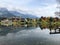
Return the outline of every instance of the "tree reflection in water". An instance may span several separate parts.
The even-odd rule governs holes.
[[[22,25],[24,26],[0,26],[0,36],[5,36],[9,33],[16,33],[22,30],[26,30],[31,29],[29,30],[34,29],[38,27],[38,25],[26,25],[28,26]],[[41,30],[46,29],[46,28],[50,30],[49,34],[56,34],[60,33],[60,27],[57,25],[58,26],[54,25],[56,26],[48,25],[50,26],[39,25],[39,26]]]
[[[41,30],[46,29],[46,28],[50,30],[50,34],[59,34],[60,32],[60,27],[57,25],[51,26],[53,25],[49,25],[49,27],[43,25],[39,25],[39,28],[40,26]]]

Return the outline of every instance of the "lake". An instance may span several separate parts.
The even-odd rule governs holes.
[[[50,30],[46,28],[46,29],[41,30],[41,28],[39,27],[1,27],[0,25],[0,45],[60,45],[60,34],[49,34]]]

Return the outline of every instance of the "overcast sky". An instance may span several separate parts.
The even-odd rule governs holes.
[[[56,9],[57,3],[56,5],[56,0],[1,0],[0,3],[0,7],[5,7],[11,10],[11,9],[16,10],[20,10],[25,11],[29,13],[34,14],[39,17],[42,16],[55,16],[54,12],[58,9]]]

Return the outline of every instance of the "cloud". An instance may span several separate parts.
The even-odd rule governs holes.
[[[48,17],[46,16],[50,16],[54,17],[55,16],[54,12],[57,11],[56,7],[57,5],[55,3],[54,5],[50,5],[46,7],[39,7],[32,9],[28,9],[24,10],[31,14],[38,16],[39,17],[44,16]]]
[[[56,0],[57,3],[60,4],[60,0]]]
[[[35,15],[39,17],[42,16],[55,16],[54,13],[56,10],[56,3],[55,5],[54,0],[53,1],[51,0],[44,0],[46,1],[42,0],[1,0],[0,3],[0,7],[4,7],[10,10],[21,10],[27,12],[27,13]],[[52,3],[51,4],[51,2],[52,2]]]
[[[37,15],[40,16],[55,16],[54,12],[58,9],[56,9],[56,4],[54,5],[50,5],[46,7],[42,8],[39,8],[37,12]]]

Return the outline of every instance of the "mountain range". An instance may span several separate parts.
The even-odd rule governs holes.
[[[25,13],[26,14],[22,13],[20,12],[22,11],[18,12],[17,10],[10,10],[10,11],[6,8],[0,8],[0,17],[8,17],[6,18],[12,17],[16,17],[27,18],[38,18],[38,17],[31,14]]]

